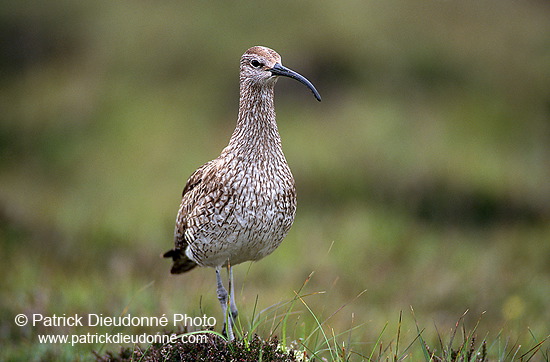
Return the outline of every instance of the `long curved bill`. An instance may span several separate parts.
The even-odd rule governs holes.
[[[278,63],[276,63],[270,70],[273,75],[289,77],[299,81],[305,85],[310,89],[317,100],[321,102],[321,96],[313,85],[308,79],[296,72],[290,69],[285,67]]]

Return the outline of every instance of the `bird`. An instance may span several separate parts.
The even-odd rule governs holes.
[[[162,255],[173,260],[171,274],[184,273],[198,266],[216,268],[217,294],[224,317],[223,334],[230,340],[234,339],[233,326],[238,314],[235,299],[232,266],[248,261],[257,261],[270,254],[278,247],[289,231],[295,218],[296,206],[295,181],[283,152],[274,109],[274,88],[278,77],[287,77],[297,80],[309,88],[317,100],[321,102],[321,96],[312,83],[302,75],[282,65],[281,57],[275,50],[262,46],[255,46],[248,49],[241,57],[239,78],[240,84],[238,116],[235,129],[227,145],[218,157],[202,165],[190,176],[183,189],[181,203],[177,215],[174,236],[175,247]],[[221,268],[227,268],[229,293],[222,283]]]

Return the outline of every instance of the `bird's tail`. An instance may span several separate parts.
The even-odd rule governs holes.
[[[172,257],[173,263],[171,270],[171,274],[178,274],[186,272],[192,269],[198,265],[194,261],[187,257],[184,250],[177,248],[170,250],[163,254],[163,257],[168,258]]]

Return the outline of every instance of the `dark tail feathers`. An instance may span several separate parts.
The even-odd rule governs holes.
[[[176,248],[168,251],[162,255],[166,258],[172,257],[173,263],[171,270],[171,274],[178,274],[186,272],[192,269],[198,265],[186,256],[184,250]]]

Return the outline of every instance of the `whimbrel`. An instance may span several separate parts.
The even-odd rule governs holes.
[[[189,178],[184,188],[175,228],[175,248],[163,254],[173,259],[172,274],[187,272],[198,265],[216,268],[217,294],[224,316],[224,331],[230,340],[234,338],[232,325],[238,313],[235,303],[232,266],[247,261],[256,261],[272,253],[279,245],[293,224],[296,207],[296,200],[294,179],[283,153],[274,110],[274,87],[278,76],[290,77],[306,85],[313,93],[317,100],[321,100],[319,93],[305,77],[282,65],[280,55],[272,49],[256,45],[245,52],[240,60],[240,97],[237,124],[227,147],[222,150],[220,156],[198,168]],[[227,267],[229,275],[229,295],[222,282],[220,271],[222,267]]]

